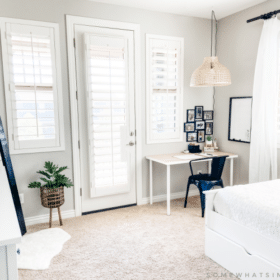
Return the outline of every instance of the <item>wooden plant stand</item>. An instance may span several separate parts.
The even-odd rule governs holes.
[[[61,187],[54,189],[52,189],[44,187],[42,187],[40,188],[41,200],[42,206],[43,206],[50,209],[49,228],[53,227],[52,226],[52,209],[57,207],[60,225],[61,226],[63,225],[62,220],[62,218],[60,208],[64,203],[64,189],[65,188]]]
[[[61,227],[63,224],[61,214],[60,207],[57,208],[58,212],[58,213],[60,225]],[[52,209],[54,208],[50,208],[50,212],[49,223],[49,228],[53,227],[52,226]]]

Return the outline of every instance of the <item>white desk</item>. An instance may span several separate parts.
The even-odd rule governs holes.
[[[156,162],[161,164],[166,165],[167,169],[167,215],[170,215],[170,166],[173,165],[184,164],[189,163],[192,159],[180,159],[173,156],[194,155],[195,155],[193,159],[196,159],[196,157],[200,155],[199,154],[191,154],[177,153],[175,154],[160,155],[148,156],[145,158],[149,160],[150,178],[150,204],[154,203],[153,202],[153,162]],[[213,152],[215,153],[210,153],[214,156],[229,156],[226,158],[230,160],[230,184],[232,187],[233,183],[233,159],[238,157],[239,156],[231,153],[219,152]],[[209,157],[201,155],[200,157],[205,159],[205,161],[210,161]],[[210,174],[211,170],[211,164],[208,164],[208,171]]]

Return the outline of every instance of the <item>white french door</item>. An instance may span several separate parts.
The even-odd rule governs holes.
[[[80,150],[82,198],[82,212],[87,212],[122,206],[136,203],[135,164],[135,139],[134,84],[134,31],[80,25],[75,25],[75,46],[79,120]]]

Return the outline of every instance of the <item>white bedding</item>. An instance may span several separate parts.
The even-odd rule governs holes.
[[[214,210],[218,213],[239,223],[267,237],[280,242],[280,180],[274,180],[270,181],[245,185],[241,185],[225,188],[218,191],[214,199]]]

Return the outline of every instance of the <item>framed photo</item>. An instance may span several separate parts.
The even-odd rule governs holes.
[[[186,141],[189,142],[196,142],[197,140],[197,133],[195,132],[187,132],[186,137]]]
[[[187,110],[187,123],[191,123],[195,121],[195,110],[193,109],[189,109],[191,110]]]
[[[208,135],[213,135],[213,122],[206,122],[205,125],[205,134]]]
[[[195,132],[195,123],[184,123],[184,132]]]
[[[203,115],[204,113],[203,118],[205,120],[213,120],[213,116],[214,112],[209,110],[210,111],[204,111],[204,112]]]
[[[205,130],[198,130],[197,133],[197,142],[200,143],[205,142]]]
[[[198,130],[204,130],[205,128],[205,121],[196,121],[195,124],[195,129]]]
[[[202,120],[203,118],[203,106],[195,106],[195,119],[198,120]]]

